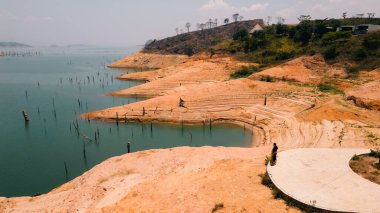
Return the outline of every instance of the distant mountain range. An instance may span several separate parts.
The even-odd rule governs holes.
[[[71,44],[64,46],[53,44],[48,47],[55,48],[85,48],[90,46],[83,44]]]
[[[81,48],[88,47],[88,45],[80,44],[71,44],[66,46],[69,48]]]
[[[17,47],[32,47],[29,45],[15,42],[0,42],[0,47],[10,48]]]

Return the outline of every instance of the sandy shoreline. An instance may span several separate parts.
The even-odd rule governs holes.
[[[44,195],[33,198],[0,198],[0,212],[22,212],[26,210],[31,212],[50,211],[109,212],[142,211],[191,212],[210,212],[216,203],[223,203],[225,207],[222,211],[273,212],[272,206],[277,205],[275,212],[298,212],[294,208],[286,206],[284,202],[273,198],[270,190],[261,184],[259,174],[265,172],[264,160],[273,142],[278,143],[281,150],[304,147],[351,147],[380,148],[380,142],[368,137],[369,133],[380,137],[380,112],[359,107],[342,96],[319,92],[313,85],[320,82],[327,77],[345,78],[341,69],[328,65],[319,57],[302,57],[246,78],[238,79],[230,79],[230,74],[246,64],[225,56],[210,57],[206,55],[189,58],[170,56],[164,60],[160,55],[137,53],[118,62],[117,67],[136,65],[160,69],[121,75],[119,79],[139,80],[149,82],[138,86],[106,94],[111,96],[132,97],[150,97],[146,100],[80,115],[84,119],[92,119],[107,122],[159,122],[204,125],[219,123],[229,123],[242,126],[254,133],[252,148],[203,147],[199,148],[183,147],[164,150],[150,150],[112,158],[95,167],[81,176]],[[377,91],[377,84],[366,81],[344,82],[348,91],[361,95],[363,88],[368,87],[372,88],[375,95]],[[260,81],[260,76],[269,75],[281,81],[269,82]],[[180,97],[184,102],[184,107],[179,106]],[[375,99],[379,96],[366,94],[366,96]],[[304,83],[312,84],[310,86],[298,85]]]
[[[61,186],[47,194],[38,197],[28,198],[0,199],[0,212],[39,212],[43,211],[64,212],[142,212],[148,211],[167,212],[209,212],[218,203],[223,203],[225,212],[238,211],[254,211],[271,212],[272,206],[277,206],[276,212],[299,212],[294,209],[285,205],[284,201],[272,199],[271,191],[260,183],[259,175],[265,172],[265,167],[263,159],[271,147],[264,147],[251,149],[247,148],[203,147],[197,148],[183,147],[173,149],[159,150],[150,150],[112,158],[107,160],[79,177]]]

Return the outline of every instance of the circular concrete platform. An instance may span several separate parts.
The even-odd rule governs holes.
[[[312,148],[308,149],[298,149],[281,152],[278,155],[278,160],[275,166],[267,165],[267,171],[269,176],[278,189],[287,195],[298,201],[307,205],[315,206],[317,208],[331,211],[348,212],[380,212],[380,185],[365,179],[353,172],[349,165],[350,159],[355,155],[365,154],[371,151],[367,149],[345,149]]]

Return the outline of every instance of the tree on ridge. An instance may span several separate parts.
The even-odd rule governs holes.
[[[345,19],[346,19],[347,16],[347,12],[343,12],[342,16],[344,20]]]
[[[186,26],[188,33],[191,26],[190,22],[187,22],[185,26],[185,28]]]
[[[232,16],[235,22],[237,22],[238,21],[239,13],[235,13],[237,14],[233,14]]]

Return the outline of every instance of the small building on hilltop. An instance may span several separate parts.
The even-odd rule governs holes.
[[[342,26],[337,29],[337,31],[344,32],[351,32],[355,34],[365,34],[376,31],[380,30],[380,25],[368,24],[360,24],[362,25],[352,26]]]
[[[254,34],[255,32],[262,31],[263,30],[263,26],[262,26],[258,23],[256,23],[253,28],[249,31],[250,34]]]
[[[355,26],[351,25],[349,26],[342,26],[338,28],[338,31],[349,32],[354,32],[355,30]]]
[[[368,24],[361,24],[363,25],[358,25],[356,28],[355,33],[360,34],[365,34],[371,32],[372,32],[380,30],[380,25]]]

